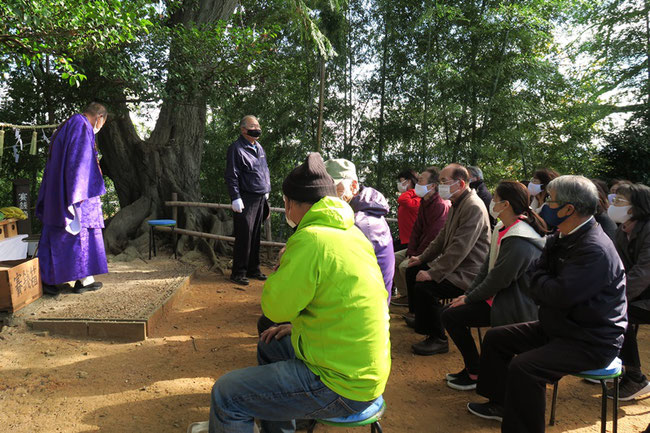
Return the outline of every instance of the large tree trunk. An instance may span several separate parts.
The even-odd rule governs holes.
[[[176,95],[163,100],[155,128],[149,138],[144,140],[137,135],[125,103],[121,103],[111,107],[114,112],[106,126],[100,133],[98,142],[103,155],[102,168],[114,182],[121,209],[109,224],[105,232],[106,243],[109,253],[118,253],[126,247],[129,240],[147,232],[146,220],[152,218],[171,217],[171,210],[164,207],[164,201],[170,200],[172,192],[177,192],[181,201],[201,201],[199,179],[205,132],[206,102],[201,95],[178,95],[171,91],[167,95]],[[196,26],[208,25],[229,17],[234,11],[237,3],[233,0],[186,0],[183,6],[171,15],[171,25]],[[214,225],[214,216],[199,208],[186,208],[179,226],[193,230],[208,230]],[[172,39],[170,50],[170,64],[174,64],[174,56],[179,55]],[[202,79],[199,77],[186,77],[183,79]],[[169,76],[174,76],[173,71],[169,71]]]

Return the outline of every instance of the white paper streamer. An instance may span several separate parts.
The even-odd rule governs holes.
[[[42,137],[45,142],[49,144],[50,142],[50,140],[46,135],[43,129],[42,133]]]
[[[16,144],[12,146],[15,162],[16,163],[18,163],[19,159],[19,155]]]
[[[22,139],[20,135],[20,132],[18,128],[16,128],[14,129],[15,133],[15,136],[16,142],[20,144],[20,149],[22,152],[23,148],[23,143]]]

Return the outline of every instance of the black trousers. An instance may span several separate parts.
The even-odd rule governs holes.
[[[428,265],[424,264],[407,268],[405,274],[405,280],[407,288],[408,302],[408,308],[410,313],[415,313],[415,306],[414,308],[415,301],[415,291],[416,277],[417,273],[421,270],[425,270],[429,269]]]
[[[408,247],[408,243],[404,244],[401,243],[398,237],[397,239],[393,239],[394,252],[397,252],[405,249]]]
[[[497,327],[488,330],[483,341],[480,361],[481,369],[478,382],[477,393],[496,403],[504,406],[504,417],[502,427],[503,433],[540,433],[545,431],[546,384],[556,382],[565,375],[593,369],[602,368],[610,363],[617,355],[617,348],[595,346],[574,340],[555,338],[551,339],[544,333],[539,321]]]
[[[645,324],[650,323],[650,311],[628,304],[628,326],[623,345],[620,352],[620,357],[623,363],[627,367],[641,367],[641,362],[638,349],[637,336],[639,324]],[[643,379],[641,377],[632,377],[637,382]]]
[[[420,334],[446,339],[445,332],[441,318],[441,313],[443,306],[441,302],[442,299],[454,298],[461,295],[465,292],[446,280],[444,280],[439,283],[434,281],[418,282],[415,283],[414,294],[415,331]]]
[[[445,307],[442,312],[441,316],[443,325],[450,337],[458,348],[463,358],[466,370],[471,374],[475,375],[479,375],[480,360],[479,353],[471,333],[471,327],[490,327],[490,315],[491,307],[486,301],[481,302],[462,305],[454,308]]]
[[[235,241],[233,255],[232,277],[237,277],[248,275],[254,275],[260,272],[259,266],[260,262],[259,258],[261,229],[263,218],[266,199],[263,194],[252,194],[242,193],[241,197],[244,204],[244,208],[242,213],[233,212]]]

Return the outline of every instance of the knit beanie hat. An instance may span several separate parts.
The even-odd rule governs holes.
[[[309,153],[304,163],[293,169],[285,179],[282,186],[282,190],[285,196],[290,199],[301,202],[310,203],[315,203],[326,196],[330,196],[337,197],[336,188],[333,180],[326,170],[321,155],[315,152]]]

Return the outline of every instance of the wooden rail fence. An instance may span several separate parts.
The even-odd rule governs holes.
[[[216,209],[222,209],[231,210],[231,204],[208,203],[196,202],[178,201],[178,194],[173,192],[171,201],[166,201],[165,205],[172,208],[172,219],[178,221],[178,207],[198,207]],[[185,235],[210,239],[235,242],[235,238],[231,236],[219,235],[183,229],[181,228],[173,228],[174,235]],[[264,223],[266,239],[260,242],[260,246],[275,247],[283,247],[287,244],[283,242],[276,242],[272,241],[271,226],[271,220],[269,217]],[[154,229],[159,231],[172,232],[172,228],[156,226]],[[285,213],[285,208],[270,207],[271,212]],[[397,218],[385,218],[389,222],[397,222]]]

